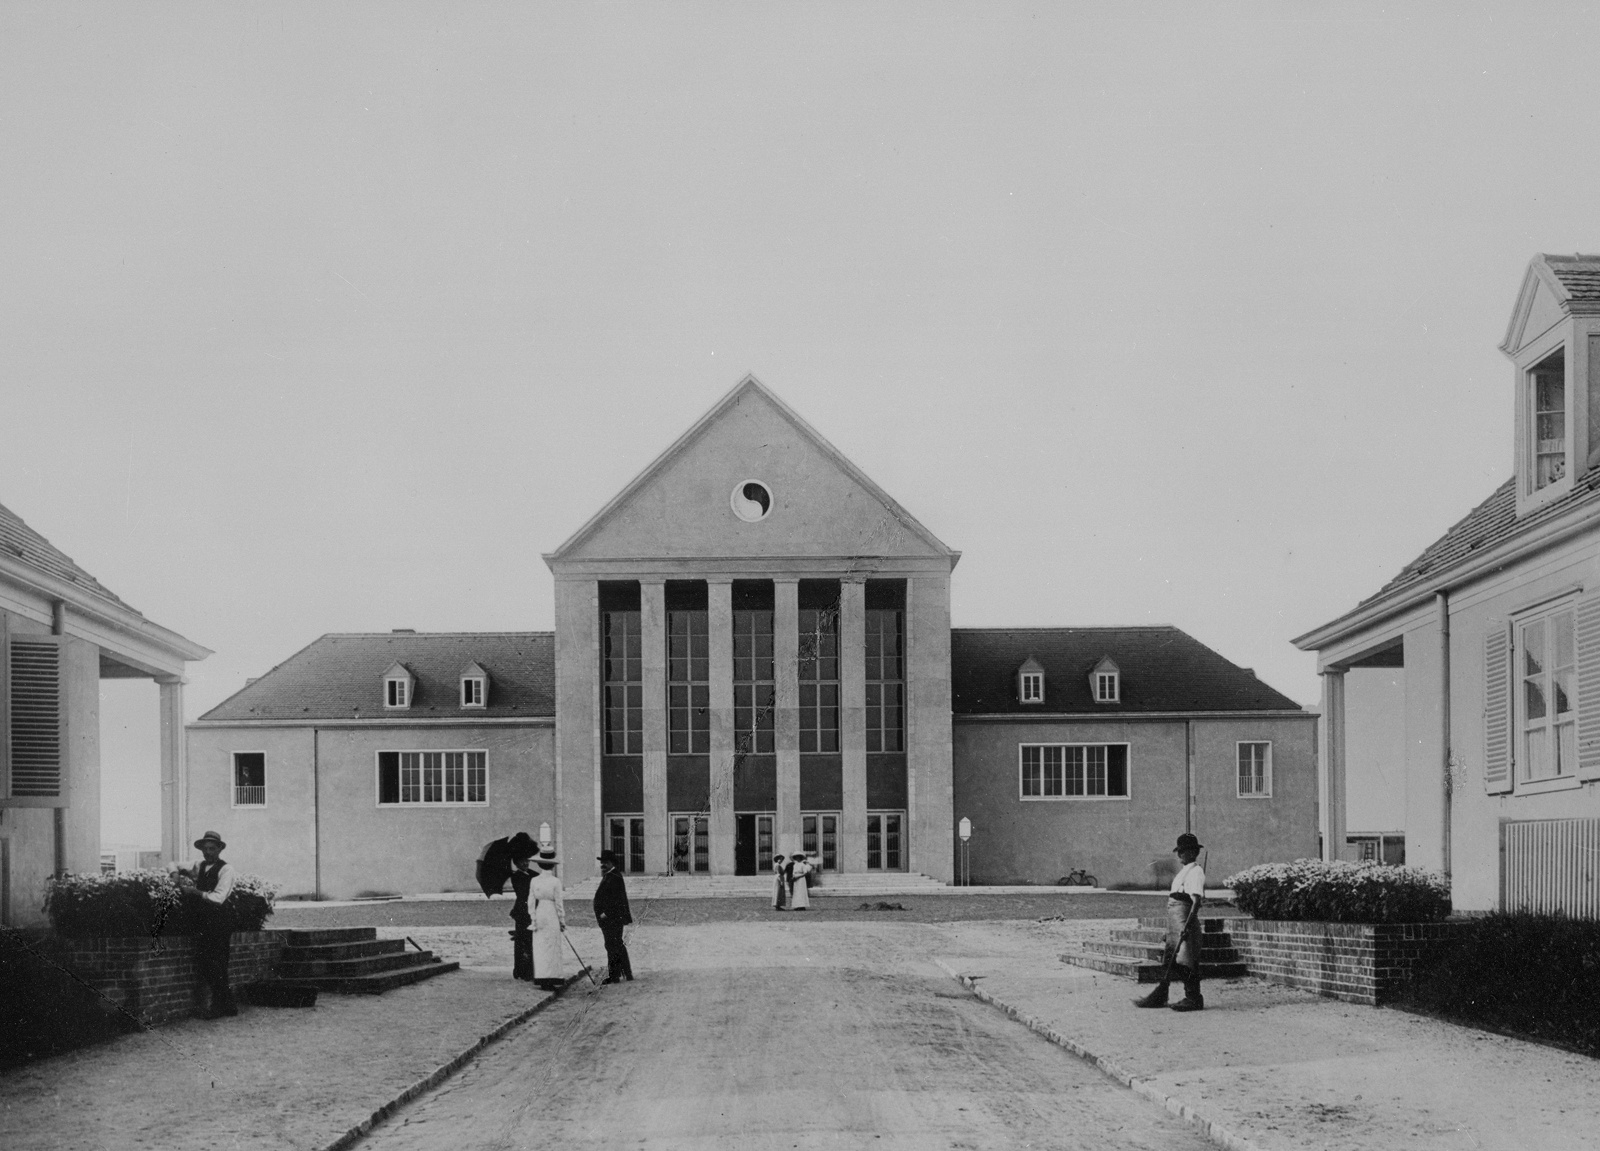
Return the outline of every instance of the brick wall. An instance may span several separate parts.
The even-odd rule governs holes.
[[[1353,1003],[1378,1006],[1392,998],[1413,968],[1426,959],[1433,949],[1467,926],[1459,923],[1397,924],[1349,924],[1318,922],[1252,920],[1243,918],[1225,920],[1234,944],[1253,976]]]
[[[45,936],[33,947],[99,993],[108,1010],[124,1011],[147,1026],[157,1026],[194,1013],[203,1004],[196,955],[198,940],[192,936],[152,939],[139,937],[75,939]],[[268,978],[284,947],[288,932],[282,931],[234,932],[229,967],[230,985],[236,988]]]

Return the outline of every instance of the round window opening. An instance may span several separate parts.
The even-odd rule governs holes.
[[[770,512],[773,501],[770,491],[764,483],[753,480],[747,480],[737,485],[731,494],[730,505],[735,515],[743,521],[753,523],[764,519]]]

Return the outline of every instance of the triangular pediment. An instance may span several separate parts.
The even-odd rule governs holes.
[[[953,564],[958,554],[949,549],[754,377],[749,375],[566,542],[544,558],[552,564],[576,560],[725,557],[943,557]]]
[[[1526,271],[1501,349],[1515,359],[1520,351],[1539,339],[1571,314],[1571,293],[1550,265],[1548,257],[1542,255],[1534,258]]]

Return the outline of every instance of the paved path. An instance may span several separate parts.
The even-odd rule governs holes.
[[[865,1147],[919,1151],[943,1148],[1201,1148],[1210,1146],[1199,1132],[978,1001],[926,957],[936,947],[937,927],[794,921],[661,927],[634,935],[638,982],[594,989],[583,985],[361,1142],[361,1150],[649,1147],[653,1151]]]

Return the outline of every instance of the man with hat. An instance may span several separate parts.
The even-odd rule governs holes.
[[[228,975],[233,917],[227,902],[234,886],[235,872],[231,865],[220,858],[220,853],[227,847],[218,832],[207,830],[193,845],[202,852],[203,861],[196,866],[193,877],[181,870],[176,871],[176,879],[184,899],[198,920],[200,929],[197,956],[200,978],[211,994],[205,1017],[233,1016],[239,1014],[229,987]]]
[[[1179,1012],[1199,1011],[1205,1007],[1200,987],[1201,966],[1200,909],[1204,901],[1205,873],[1197,861],[1202,846],[1195,835],[1186,832],[1179,836],[1174,850],[1182,866],[1172,880],[1167,907],[1167,937],[1162,980],[1150,994],[1134,1001],[1136,1006],[1146,1008],[1168,1006],[1168,988],[1174,967],[1180,970],[1185,993],[1184,998],[1170,1007]]]
[[[593,900],[594,913],[603,935],[609,968],[606,983],[617,983],[623,978],[634,980],[629,954],[624,943],[624,927],[632,922],[628,899],[617,853],[606,848],[597,858],[602,867],[602,876]]]

